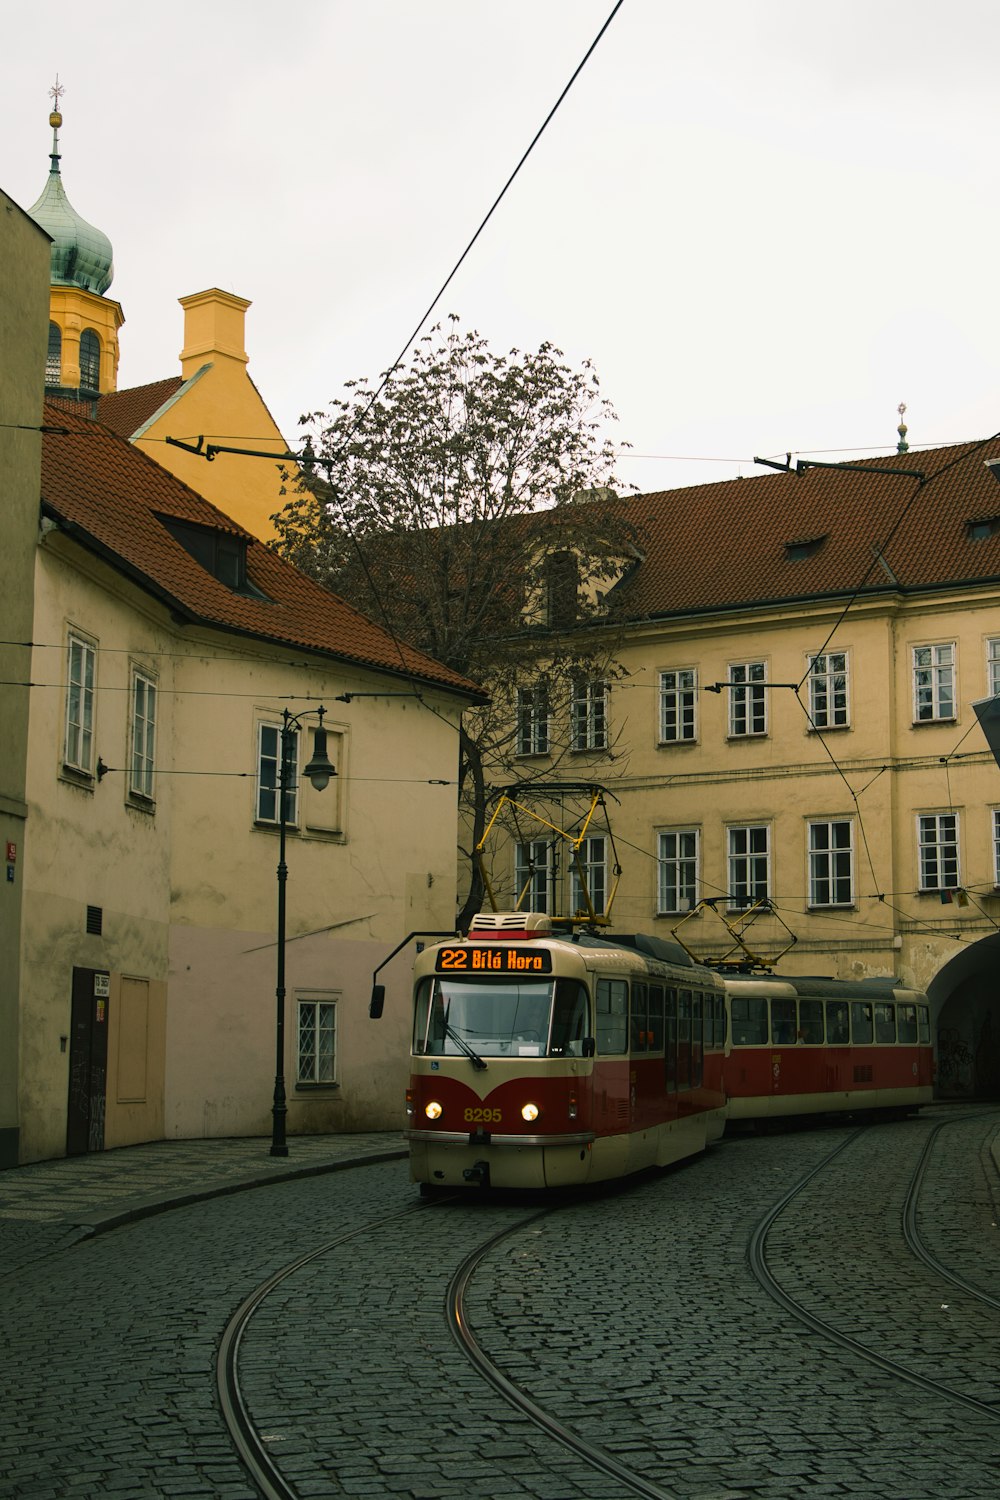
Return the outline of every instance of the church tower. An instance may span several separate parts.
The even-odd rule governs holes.
[[[47,393],[87,402],[116,389],[119,352],[118,331],[125,320],[120,305],[104,295],[113,278],[113,250],[106,235],[79,216],[68,200],[60,172],[59,129],[63,123],[58,103],[63,90],[57,79],[51,94],[55,103],[49,119],[53,132],[50,174],[42,194],[28,213],[51,236],[50,317],[45,386]]]

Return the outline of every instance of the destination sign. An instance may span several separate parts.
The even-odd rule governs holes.
[[[530,946],[505,944],[497,947],[464,946],[442,947],[436,951],[435,972],[488,974],[529,973],[552,973],[552,956],[548,950]]]

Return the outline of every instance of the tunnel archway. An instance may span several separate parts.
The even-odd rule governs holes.
[[[1000,932],[971,945],[944,965],[929,987],[937,1055],[937,1076],[935,1098],[1000,1100]]]

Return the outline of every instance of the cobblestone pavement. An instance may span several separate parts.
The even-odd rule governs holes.
[[[89,1155],[30,1164],[0,1173],[0,1276],[54,1249],[65,1248],[79,1240],[138,1219],[209,1198],[273,1182],[312,1176],[367,1161],[406,1156],[406,1148],[400,1132],[291,1137],[286,1158],[270,1156],[270,1137],[158,1142]]]
[[[8,1390],[0,1411],[0,1496],[14,1500],[136,1500],[164,1496],[252,1500],[256,1493],[234,1455],[215,1398],[215,1354],[225,1322],[260,1280],[314,1248],[330,1246],[280,1284],[254,1314],[238,1359],[247,1405],[298,1494],[444,1500],[618,1500],[626,1492],[527,1422],[477,1377],[443,1323],[444,1283],[465,1254],[508,1224],[527,1220],[538,1206],[515,1201],[443,1203],[395,1218],[418,1201],[404,1162],[390,1160],[233,1194],[257,1176],[258,1162],[221,1172],[216,1185],[228,1193],[150,1218],[148,1192],[104,1193],[104,1214],[135,1213],[111,1233],[91,1232],[108,1219],[67,1197],[66,1216],[37,1221],[5,1181],[33,1168],[0,1176],[0,1251],[41,1228],[50,1238],[0,1278],[0,1354]],[[996,1500],[1000,1423],[906,1385],[808,1334],[760,1290],[747,1267],[746,1239],[765,1211],[851,1132],[840,1129],[723,1142],[704,1160],[610,1194],[572,1202],[518,1230],[490,1251],[468,1287],[467,1318],[483,1349],[538,1403],[680,1500]],[[768,1248],[781,1282],[856,1337],[997,1394],[1000,1318],[939,1283],[900,1243],[900,1195],[937,1114],[863,1133],[776,1222]],[[996,1291],[996,1174],[984,1122],[942,1131],[919,1219],[932,1249],[972,1281]],[[400,1149],[398,1136],[368,1143],[373,1158]],[[180,1192],[207,1192],[204,1161]]]

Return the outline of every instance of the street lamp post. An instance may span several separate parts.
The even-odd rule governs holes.
[[[293,714],[287,708],[283,710],[280,734],[278,788],[279,812],[279,842],[277,924],[276,1035],[276,1068],[272,1112],[272,1140],[270,1151],[271,1156],[287,1156],[286,1127],[287,1110],[284,1071],[286,904],[287,865],[286,860],[286,835],[288,816],[287,796],[295,781],[292,753],[296,744],[299,721],[315,713],[319,721],[314,731],[313,755],[303,772],[317,791],[323,791],[336,771],[328,758],[323,720],[326,710],[322,707]]]

